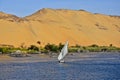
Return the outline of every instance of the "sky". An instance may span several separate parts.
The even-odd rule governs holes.
[[[0,11],[7,13],[16,15],[20,17],[24,17],[30,15],[43,8],[61,9],[67,9],[78,10],[82,9],[93,13],[98,13],[110,15],[120,15],[120,0],[0,0]]]

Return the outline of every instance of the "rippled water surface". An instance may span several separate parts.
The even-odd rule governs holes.
[[[32,57],[30,58],[16,58],[15,60],[11,61],[4,61],[0,62],[0,80],[120,80],[120,53],[100,53],[96,54],[92,53],[84,53],[86,54],[74,55],[70,55],[66,56],[65,63],[58,63],[56,58],[52,58],[45,61],[40,59],[36,57],[33,58],[34,60],[32,61]]]

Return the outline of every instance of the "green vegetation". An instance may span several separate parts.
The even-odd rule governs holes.
[[[117,51],[120,52],[120,48],[118,47],[116,47],[111,44],[108,46],[99,46],[95,44],[88,46],[77,46],[79,45],[75,46],[69,47],[69,52],[113,52]]]
[[[22,46],[21,48],[21,46],[18,48],[8,46],[4,46],[2,47],[1,45],[0,50],[0,55],[1,53],[4,54],[8,54],[16,51],[19,50],[25,53],[34,54],[42,53],[47,54],[52,53],[50,52],[55,52],[56,53],[60,52],[60,51],[64,45],[61,43],[58,45],[47,43],[49,44],[47,44],[43,47],[39,46],[31,45],[28,47],[24,47]],[[74,45],[76,46],[69,46],[69,52],[81,52],[79,53],[86,52],[113,52],[117,51],[120,52],[120,48],[118,47],[113,46],[113,44],[111,44],[108,46],[101,46],[94,44],[87,46]],[[40,45],[41,42],[39,41],[36,43]]]
[[[46,44],[44,48],[49,51],[56,52],[57,52],[59,48],[58,47],[58,46],[54,44],[49,44],[48,42],[47,46]]]
[[[28,50],[39,51],[39,48],[38,47],[34,45],[30,45],[30,47],[28,47]]]

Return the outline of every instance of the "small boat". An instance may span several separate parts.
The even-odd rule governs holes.
[[[68,51],[68,41],[67,41],[61,51],[58,57],[58,60],[61,64],[62,63],[66,62],[64,61],[64,57],[67,55]]]

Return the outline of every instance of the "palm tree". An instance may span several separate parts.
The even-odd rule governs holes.
[[[38,43],[36,44],[41,45],[41,42],[39,41],[36,42]],[[39,52],[41,52],[40,47],[39,48]]]

